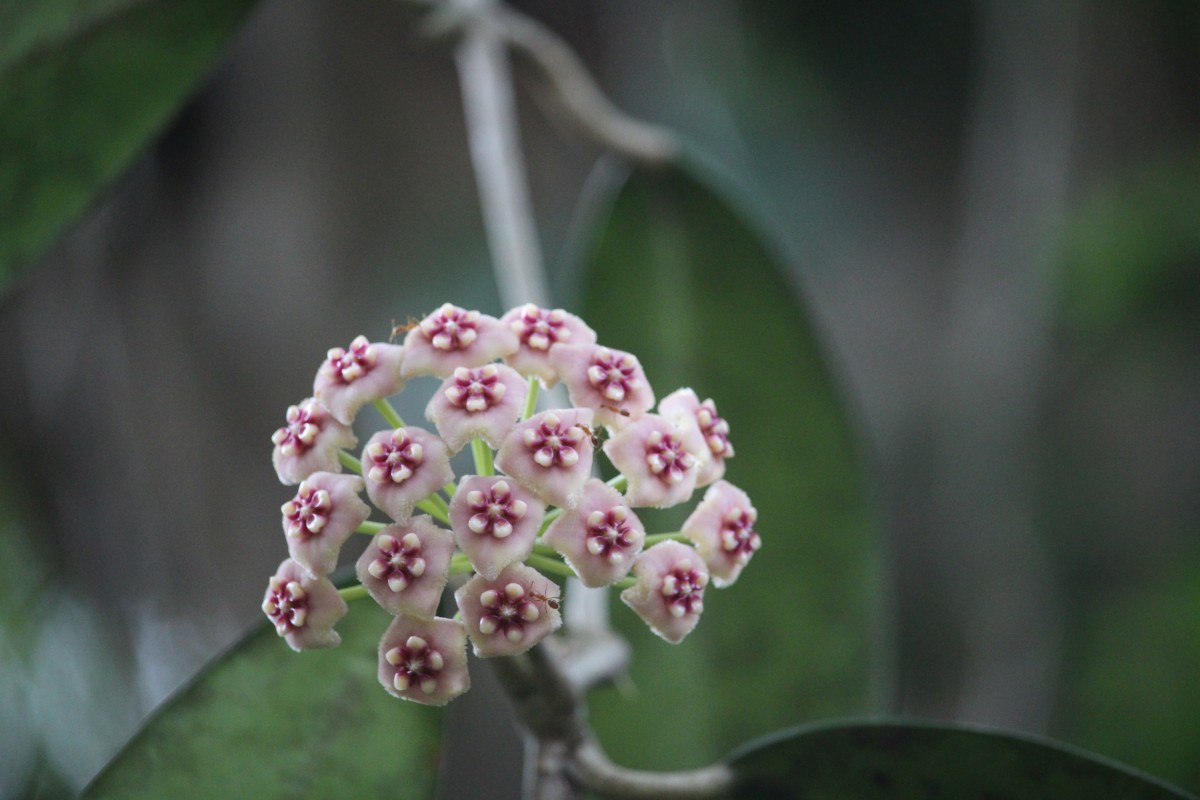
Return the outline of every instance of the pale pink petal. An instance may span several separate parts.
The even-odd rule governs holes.
[[[705,445],[695,429],[677,426],[659,415],[647,414],[605,442],[604,449],[613,464],[629,480],[625,498],[631,507],[669,507],[688,500],[695,488],[700,462],[698,455]]]
[[[513,655],[527,650],[562,624],[559,607],[559,590],[556,584],[525,564],[513,564],[506,568],[493,580],[478,574],[457,590],[455,596],[477,656],[486,657]]]
[[[426,418],[433,422],[451,453],[456,453],[474,438],[481,438],[493,449],[497,449],[520,417],[529,389],[527,381],[513,369],[501,364],[487,364],[476,368],[459,367],[435,392],[426,409]]]
[[[654,406],[655,397],[638,359],[632,354],[597,345],[556,345],[551,348],[550,361],[567,387],[573,406],[591,408],[595,413],[596,424],[620,430],[631,420],[635,420]]]
[[[399,698],[433,706],[444,705],[470,688],[466,654],[466,632],[462,622],[443,618],[423,619],[401,616],[394,618],[380,642],[378,675],[380,682],[389,693]]]
[[[356,568],[360,582],[380,606],[392,614],[404,614],[429,618],[434,615],[447,581],[454,544],[452,533],[437,526],[429,516],[419,515],[407,522],[390,525],[380,531],[358,560]]]
[[[634,559],[641,551],[645,536],[643,525],[618,492],[598,479],[590,479],[585,485],[576,506],[562,513],[547,529],[542,538],[543,542],[560,553],[585,586],[594,587],[608,585],[624,577],[632,567]]]
[[[335,418],[347,425],[351,424],[359,409],[367,403],[388,397],[400,391],[403,385],[401,371],[404,354],[403,347],[386,343],[371,343],[363,336],[358,336],[348,348],[334,348],[329,351],[314,380],[314,394],[331,412]]]
[[[678,643],[695,628],[703,608],[703,594],[709,578],[704,562],[692,548],[679,542],[665,541],[646,550],[635,561],[633,571],[637,579],[636,585],[625,590],[620,595],[621,599],[646,621],[653,632],[672,643]]]
[[[311,576],[303,567],[289,558],[281,563],[275,574],[269,580],[262,608],[280,636],[285,638],[290,647],[297,651],[338,646],[340,637],[333,627],[348,611],[348,606],[328,578]]]
[[[505,358],[507,363],[522,374],[536,376],[548,387],[555,385],[559,379],[558,372],[549,360],[549,349],[556,344],[590,345],[596,342],[596,334],[582,319],[561,309],[543,309],[531,303],[511,310],[501,317],[500,321],[517,335],[520,345],[518,350]]]
[[[291,558],[303,566],[314,576],[326,576],[336,568],[340,548],[369,515],[371,509],[359,496],[365,487],[362,478],[352,475],[319,472],[311,475],[301,483],[295,496],[282,506],[283,525]]]
[[[732,585],[751,557],[761,546],[761,538],[753,528],[758,515],[745,492],[722,479],[709,487],[701,502],[680,529],[686,536],[696,543],[699,554],[703,557],[717,587]]]
[[[404,344],[405,350],[404,377],[431,373],[441,378],[449,377],[457,367],[478,367],[516,352],[518,345],[517,336],[493,317],[447,303],[423,319],[407,333]]]
[[[449,515],[455,539],[477,572],[488,578],[494,578],[504,567],[529,557],[545,512],[545,504],[532,493],[518,485],[514,479],[502,476],[469,476],[462,479],[449,505]]]
[[[452,481],[454,477],[445,444],[430,432],[411,426],[376,433],[362,450],[362,471],[368,495],[373,503],[396,521],[407,520],[418,502]]]
[[[549,504],[569,507],[591,474],[593,455],[592,430],[593,412],[587,407],[546,411],[535,415],[516,425],[503,442],[495,460],[496,466]]]
[[[273,448],[272,460],[279,479],[284,485],[296,485],[314,472],[339,472],[341,468],[338,458],[338,449],[356,447],[357,440],[350,428],[333,417],[329,410],[314,398],[309,398],[287,409],[285,426],[277,430],[272,436]]]
[[[707,446],[701,450],[701,464],[697,479],[697,487],[707,486],[724,475],[726,459],[734,456],[734,450],[729,440],[729,424],[718,415],[715,403],[711,398],[701,403],[693,390],[683,387],[660,401],[658,407],[659,413],[679,425],[695,427]]]

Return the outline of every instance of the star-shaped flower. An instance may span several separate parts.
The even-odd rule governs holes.
[[[405,352],[404,377],[431,373],[441,378],[449,377],[457,367],[477,367],[516,352],[518,343],[516,335],[496,319],[474,310],[468,311],[447,302],[407,333],[404,344]]]
[[[380,643],[378,676],[381,684],[391,695],[431,706],[441,706],[471,688],[467,666],[465,629],[462,622],[441,618],[427,620],[400,615],[395,618],[386,631]]]
[[[698,431],[693,428],[681,427],[658,415],[648,413],[605,442],[604,449],[615,467],[626,476],[628,483],[625,497],[630,506],[669,507],[688,500],[695,488],[700,463],[699,456],[705,446]]]
[[[529,390],[527,381],[513,369],[501,364],[488,364],[475,368],[459,367],[436,391],[426,408],[426,418],[433,422],[451,453],[456,453],[473,438],[479,437],[496,450],[520,417]]]
[[[554,345],[548,357],[567,387],[573,406],[590,408],[594,411],[597,424],[616,429],[622,428],[631,420],[639,417],[654,405],[655,397],[638,359],[632,354],[598,345]]]
[[[349,426],[360,408],[367,403],[398,393],[403,385],[401,371],[404,352],[400,346],[386,343],[371,343],[363,336],[357,336],[348,349],[334,348],[328,351],[327,358],[322,364],[314,381],[314,394],[330,411],[336,419]]]
[[[585,485],[576,506],[562,513],[548,528],[542,538],[543,542],[558,551],[577,574],[584,585],[590,587],[609,585],[625,576],[632,566],[635,556],[641,552],[645,536],[644,526],[616,490],[597,479],[589,479]]]
[[[726,459],[734,456],[734,450],[729,440],[729,424],[717,414],[715,402],[710,398],[701,403],[693,390],[688,388],[681,388],[659,402],[658,409],[660,414],[679,425],[695,427],[701,435],[706,445],[700,454],[701,464],[697,479],[697,487],[707,486],[724,475]]]
[[[635,560],[633,571],[637,579],[636,585],[623,591],[620,596],[623,601],[645,620],[653,632],[672,643],[678,643],[695,628],[703,608],[703,594],[709,580],[709,575],[701,558],[691,547],[675,541],[665,541],[646,550]]]
[[[347,605],[328,578],[311,576],[295,561],[288,559],[281,563],[275,574],[269,580],[262,607],[263,611],[279,633],[295,651],[332,647],[340,644],[340,637],[333,627],[347,612]]]
[[[445,444],[436,436],[420,428],[409,426],[375,434],[363,449],[362,466],[368,495],[373,503],[396,521],[404,521],[410,517],[413,509],[418,502],[453,480],[454,476]]]
[[[681,528],[682,532],[697,545],[697,550],[704,559],[716,586],[721,587],[732,585],[751,557],[761,546],[761,538],[753,528],[757,518],[757,512],[746,493],[723,479],[709,487],[700,503]]]
[[[502,476],[470,476],[461,480],[449,507],[449,515],[455,539],[477,572],[488,578],[494,578],[505,566],[523,560],[530,554],[545,512],[544,503],[513,480]]]
[[[503,442],[495,460],[496,466],[549,504],[567,507],[571,505],[591,473],[593,450],[591,427],[594,413],[585,407],[541,412],[516,425]]]
[[[272,460],[279,479],[284,485],[295,485],[316,471],[339,472],[338,452],[339,448],[353,448],[358,442],[350,428],[335,419],[326,407],[314,398],[309,398],[287,409],[285,426],[278,429],[271,437],[274,445]]]
[[[291,558],[300,564],[314,576],[325,576],[335,570],[340,549],[346,540],[370,514],[370,508],[359,496],[365,485],[359,476],[318,471],[301,482],[296,495],[282,506],[283,525]]]
[[[526,304],[508,312],[499,320],[517,335],[520,345],[518,350],[505,358],[507,363],[522,374],[538,376],[547,387],[555,386],[559,378],[558,372],[549,359],[550,348],[556,344],[590,345],[596,342],[596,334],[582,319],[561,309],[547,310],[532,304]]]
[[[429,516],[419,515],[407,522],[390,525],[381,530],[362,554],[356,565],[359,580],[380,606],[393,615],[404,614],[428,618],[434,615],[447,581],[455,543],[452,534],[436,525]]]
[[[513,655],[527,650],[562,624],[558,608],[559,589],[554,583],[526,565],[518,563],[508,566],[493,580],[478,574],[457,590],[455,597],[477,656],[484,657]]]

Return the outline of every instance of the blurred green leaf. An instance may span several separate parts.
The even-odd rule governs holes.
[[[665,769],[706,764],[741,741],[802,719],[859,713],[870,707],[871,649],[877,634],[874,592],[878,579],[873,522],[843,400],[826,363],[824,350],[775,253],[722,195],[687,171],[691,166],[633,174],[594,211],[595,232],[585,247],[584,314],[602,343],[638,354],[659,399],[680,386],[691,386],[701,398],[712,397],[731,428],[736,455],[728,464],[726,479],[747,491],[758,510],[763,546],[733,588],[709,591],[699,627],[678,647],[664,643],[619,602],[614,603],[614,622],[634,643],[633,691],[600,690],[592,699],[592,719],[612,757],[628,766]],[[639,511],[649,531],[676,530],[694,503],[666,513]]]
[[[729,759],[739,781],[735,797],[759,800],[802,797],[808,800],[935,798],[977,798],[1006,800],[1182,800],[1193,796],[1116,763],[1051,741],[1013,734],[957,727],[879,722],[826,725],[793,729],[750,745]]]
[[[1152,587],[1116,592],[1096,599],[1083,614],[1081,639],[1071,651],[1062,726],[1069,739],[1173,780],[1190,788],[1200,786],[1200,732],[1195,721],[1200,717],[1200,688],[1195,679],[1195,665],[1200,664],[1200,637],[1197,633],[1200,616],[1200,567],[1193,563],[1180,574],[1164,574]]]
[[[0,286],[6,285],[21,267],[36,259],[161,130],[211,66],[253,0],[27,0],[0,5]]]
[[[295,654],[266,623],[206,670],[191,686],[160,710],[84,793],[93,798],[204,798],[393,797],[416,798],[433,796],[441,711],[394,699],[385,693],[377,680],[377,647],[390,617],[372,602],[356,602],[337,627],[344,640],[339,648]]]
[[[1177,158],[1133,174],[1116,175],[1095,189],[1072,215],[1062,250],[1063,279],[1062,294],[1067,322],[1089,333],[1108,331],[1117,335],[1130,324],[1182,314],[1191,321],[1200,302],[1200,200],[1200,153],[1184,158]]]

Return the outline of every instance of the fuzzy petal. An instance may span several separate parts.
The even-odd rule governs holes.
[[[598,479],[590,479],[585,485],[576,506],[562,513],[548,528],[543,536],[543,542],[556,550],[578,575],[584,585],[590,587],[609,585],[624,577],[632,567],[635,558],[642,550],[645,534],[643,525],[617,491]]]
[[[729,424],[717,414],[715,402],[711,399],[700,402],[694,391],[689,388],[681,388],[659,402],[659,413],[682,427],[693,427],[698,431],[706,446],[701,450],[701,463],[697,479],[697,487],[707,486],[724,476],[726,458],[734,456],[734,450],[729,440]]]
[[[403,616],[396,617],[386,630],[379,647],[378,675],[380,682],[389,693],[399,698],[433,706],[443,705],[471,688],[467,664],[465,626],[460,622],[444,618],[422,619]]]
[[[549,359],[566,385],[572,405],[592,409],[595,413],[596,424],[619,430],[652,408],[655,401],[654,393],[636,356],[625,352],[597,345],[556,345],[551,348]]]
[[[476,367],[512,354],[518,349],[518,341],[515,334],[493,317],[446,303],[424,319],[407,333],[404,344],[405,352],[404,377],[431,373],[441,378],[449,377],[457,367]]]
[[[591,431],[593,412],[587,407],[546,411],[535,415],[515,426],[503,442],[495,460],[497,467],[549,504],[570,507],[591,474],[594,448]]]
[[[506,568],[493,580],[478,574],[456,591],[455,596],[477,656],[486,657],[514,655],[526,651],[562,624],[558,607],[559,589],[555,583],[524,564],[513,564]]]
[[[268,618],[291,647],[296,651],[332,647],[340,645],[340,637],[333,627],[348,611],[348,606],[328,578],[313,577],[295,561],[288,559],[281,563],[274,576],[270,577],[262,608]]]
[[[373,503],[396,521],[407,521],[418,502],[454,479],[445,443],[431,433],[416,427],[410,426],[377,433],[369,440],[362,453],[362,464],[367,493]]]
[[[438,526],[428,516],[420,515],[407,522],[390,525],[379,532],[358,560],[356,567],[358,579],[380,606],[390,613],[430,618],[434,615],[447,581],[454,544],[453,535]]]
[[[475,437],[481,438],[496,450],[520,417],[529,389],[527,381],[513,369],[501,364],[487,364],[476,368],[459,367],[435,392],[426,409],[426,418],[433,422],[451,453],[456,453]]]
[[[461,480],[449,506],[449,515],[455,539],[460,549],[467,555],[476,571],[488,578],[495,578],[504,567],[523,560],[530,554],[545,512],[545,504],[513,479],[502,476],[468,476]]]
[[[314,396],[329,408],[334,417],[344,424],[350,425],[361,407],[370,402],[388,397],[400,391],[403,386],[401,374],[404,352],[402,347],[386,343],[371,343],[363,336],[358,336],[348,348],[335,348],[330,350],[314,381]]]
[[[633,571],[637,578],[637,584],[621,593],[621,599],[647,622],[652,631],[670,643],[678,643],[694,629],[703,610],[703,595],[709,579],[705,564],[695,550],[679,542],[667,541],[656,545],[643,552],[634,563]]]
[[[296,485],[315,472],[339,472],[338,449],[357,446],[357,439],[349,427],[335,419],[328,409],[315,398],[309,398],[287,409],[286,424],[273,434],[272,441],[274,445],[272,460],[279,479],[284,485]]]
[[[622,431],[605,442],[604,449],[615,467],[627,477],[628,485],[625,497],[631,507],[669,507],[688,500],[695,488],[700,462],[699,455],[705,445],[696,429],[678,426],[661,416],[649,414],[632,423]]]
[[[501,317],[500,322],[516,334],[520,345],[516,352],[505,358],[506,362],[523,375],[537,376],[548,387],[554,386],[559,378],[558,372],[549,359],[549,349],[556,344],[590,345],[596,342],[596,334],[582,319],[561,309],[547,310],[532,304],[527,304],[511,310]]]
[[[336,567],[340,549],[347,539],[369,515],[371,509],[359,496],[364,488],[364,481],[358,476],[318,471],[300,483],[296,496],[282,506],[283,522],[290,556],[314,576],[328,576]]]
[[[682,532],[697,545],[697,550],[708,566],[715,586],[719,588],[733,584],[751,557],[761,546],[761,539],[753,527],[757,519],[757,512],[746,493],[723,479],[709,487],[700,503],[681,528]]]

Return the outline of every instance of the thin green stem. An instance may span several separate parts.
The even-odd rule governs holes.
[[[445,495],[449,498],[453,498],[455,494],[456,490],[456,483],[452,481],[444,486],[442,490]]]
[[[473,571],[473,567],[467,557],[461,553],[457,553],[451,559],[449,571],[451,575],[466,574]]]
[[[395,428],[402,428],[406,426],[403,420],[386,398],[375,400],[372,404],[388,424]]]
[[[435,519],[445,524],[449,524],[448,507],[445,501],[439,495],[433,494],[420,501],[416,504],[419,509],[425,512]]]
[[[617,476],[607,481],[607,485],[621,492],[626,490],[628,483],[627,477],[623,474],[618,474]]]
[[[365,534],[374,535],[378,533],[389,524],[386,523],[372,521],[365,521],[360,524],[356,530],[356,532]]]
[[[570,578],[577,577],[576,573],[568,566],[563,562],[544,556],[535,553],[528,556],[525,563],[534,568],[557,575]]]
[[[338,449],[338,457],[339,463],[348,470],[356,474],[362,475],[362,466],[360,460],[347,451]]]
[[[691,540],[686,535],[681,532],[671,532],[667,533],[650,534],[646,536],[644,542],[645,547],[665,541],[678,541],[687,544],[691,544]]]
[[[368,593],[365,587],[359,583],[351,586],[345,587],[338,590],[339,593],[344,600],[348,601],[360,599],[367,597]]]
[[[539,541],[534,543],[533,552],[540,555],[557,559],[562,559],[558,552],[551,547]]]
[[[532,416],[536,409],[541,384],[540,379],[535,376],[527,376],[529,384],[529,389],[522,413],[521,419],[524,420]]]
[[[493,459],[493,454],[486,442],[479,438],[474,438],[471,443],[475,466],[477,474],[483,476],[493,476],[495,473]]]
[[[539,529],[538,535],[543,534],[548,528],[563,512],[563,508],[556,507],[547,512]]]

